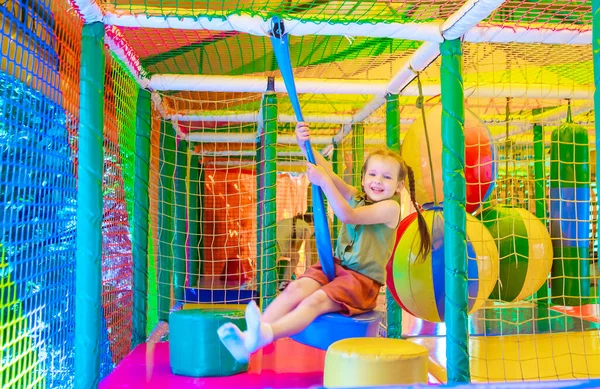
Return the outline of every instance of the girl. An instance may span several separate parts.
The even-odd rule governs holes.
[[[251,353],[280,338],[288,337],[300,332],[319,316],[326,313],[335,312],[350,316],[367,312],[375,309],[380,289],[385,281],[385,267],[395,244],[395,231],[401,219],[400,206],[398,196],[404,185],[405,178],[408,173],[411,201],[416,205],[414,197],[414,178],[412,169],[407,166],[399,155],[390,151],[382,150],[370,153],[362,168],[362,193],[346,183],[334,173],[331,167],[319,153],[314,153],[317,165],[307,164],[307,176],[312,184],[321,187],[337,217],[343,224],[337,241],[335,253],[335,278],[329,283],[319,264],[313,265],[298,279],[290,284],[268,307],[262,316],[256,304],[252,302],[247,305],[246,312],[247,331],[242,333],[232,322],[219,327],[218,334],[223,344],[239,362],[246,363]],[[423,217],[419,212],[418,221],[421,238],[420,257],[425,258],[432,243]],[[309,127],[301,121],[296,127],[296,139],[302,151],[306,155],[305,142],[310,139]]]

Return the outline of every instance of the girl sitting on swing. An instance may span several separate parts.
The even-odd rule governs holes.
[[[262,316],[254,300],[248,304],[246,310],[247,331],[243,332],[232,323],[226,323],[217,330],[222,342],[238,362],[247,363],[250,354],[278,339],[294,335],[302,331],[320,315],[331,312],[339,312],[344,315],[353,316],[373,310],[376,306],[380,290],[385,281],[385,266],[391,255],[395,241],[395,232],[401,219],[401,211],[399,195],[404,186],[407,175],[411,200],[418,212],[418,224],[421,237],[420,257],[424,258],[430,250],[431,240],[426,224],[416,205],[413,172],[398,154],[387,150],[381,150],[370,153],[362,168],[362,192],[346,183],[334,173],[327,161],[318,153],[314,153],[317,165],[307,163],[307,176],[312,184],[320,186],[335,214],[342,223],[335,250],[335,278],[329,283],[319,263],[309,267],[303,275],[289,285],[267,308]],[[306,157],[305,143],[310,139],[310,131],[307,123],[299,122],[296,127],[296,137],[299,146]]]

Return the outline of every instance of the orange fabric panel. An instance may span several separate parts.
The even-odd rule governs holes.
[[[228,169],[209,169],[205,171],[205,184],[203,202],[203,222],[204,274],[210,276],[224,276],[223,281],[242,283],[254,277],[256,255],[257,205],[256,176],[253,171],[236,168]],[[296,177],[280,173],[277,177],[277,220],[290,217],[298,213],[306,213],[308,181],[304,175]]]
[[[237,273],[249,274],[253,271],[251,264],[256,256],[256,179],[253,173],[239,169],[231,168],[229,169],[214,169],[205,171],[205,183],[203,205],[204,235],[203,239],[205,267],[204,271],[205,275],[231,275]]]

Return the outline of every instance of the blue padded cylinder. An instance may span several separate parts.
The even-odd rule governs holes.
[[[378,333],[379,325],[382,319],[382,314],[376,311],[372,311],[367,313],[351,317],[344,316],[338,313],[329,313],[320,316],[303,331],[291,337],[291,338],[300,343],[320,349],[325,350],[333,343],[340,340],[348,338],[369,337],[376,337]]]
[[[234,310],[210,310],[190,309],[171,312],[169,316],[169,337],[170,363],[173,374],[196,377],[219,376],[226,376],[247,371],[249,365],[237,362],[222,344],[217,334],[217,329],[226,322],[231,322],[238,326],[242,331],[247,330],[243,312]]]

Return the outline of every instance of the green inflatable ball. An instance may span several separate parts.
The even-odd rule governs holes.
[[[499,278],[489,298],[510,302],[519,301],[532,295],[544,284],[552,267],[553,255],[552,243],[549,233],[543,224],[536,216],[524,209],[516,208],[500,205],[496,205],[482,212],[479,217],[493,237],[499,252],[500,263],[499,272]]]

